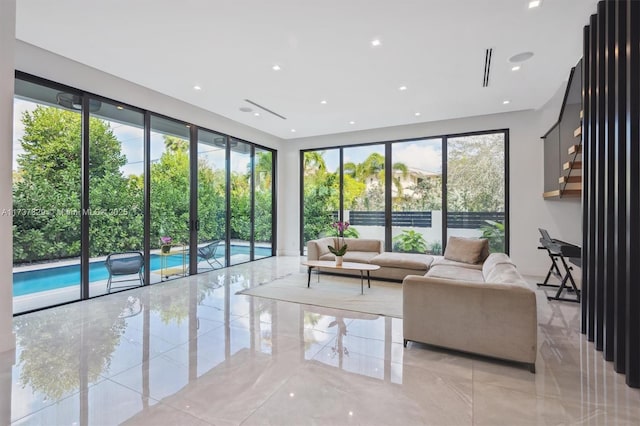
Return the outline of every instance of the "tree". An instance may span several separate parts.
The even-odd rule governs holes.
[[[504,194],[505,182],[504,168],[505,164],[504,151],[504,135],[499,133],[456,139],[450,139],[448,145],[448,206],[450,211],[490,211],[497,212],[504,211]]]
[[[107,122],[91,116],[89,123],[90,203],[91,212],[82,212],[80,208],[81,173],[81,117],[79,113],[52,107],[38,106],[33,111],[23,112],[22,119],[25,130],[20,142],[24,153],[17,157],[18,169],[15,174],[20,178],[14,181],[13,190],[14,209],[18,212],[30,212],[14,216],[14,263],[79,256],[80,252],[80,222],[82,214],[90,214],[90,255],[95,256],[124,249],[140,248],[142,240],[142,189],[121,174],[120,168],[126,163],[126,158],[121,152],[121,145]],[[115,209],[121,214],[113,214]]]

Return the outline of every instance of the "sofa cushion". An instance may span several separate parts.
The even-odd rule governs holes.
[[[441,278],[459,281],[484,282],[484,277],[481,270],[456,266],[444,265],[433,265],[425,275],[426,277]]]
[[[346,254],[342,257],[344,262],[370,263],[370,260],[377,256],[378,254],[377,252],[361,251],[352,251],[348,250]],[[325,260],[330,261],[335,260],[335,256],[330,253],[320,256],[319,260]]]
[[[385,267],[404,269],[420,271],[425,272],[431,265],[434,259],[433,257],[425,254],[388,252],[379,254],[370,260],[370,263],[378,266]]]
[[[444,255],[445,259],[471,264],[476,264],[485,260],[481,257],[487,252],[485,246],[488,246],[488,239],[483,239],[456,237],[451,236],[448,240]]]
[[[347,253],[352,251],[359,252],[372,252],[379,253],[383,251],[383,246],[381,240],[373,239],[345,238],[344,241],[348,246],[348,250]],[[340,237],[340,245],[342,245],[342,240]]]
[[[335,238],[331,237],[326,237],[319,239],[315,240],[315,243],[317,247],[319,256],[326,255],[324,254],[330,253],[329,248],[328,250],[328,245],[335,246]]]
[[[513,264],[509,256],[504,253],[492,253],[484,262],[482,266],[483,275],[487,278],[493,268],[497,265],[505,263],[508,264]]]
[[[472,264],[445,259],[444,257],[440,257],[434,261],[433,266],[439,265],[452,266],[463,268],[472,269],[483,270],[483,264],[481,263],[476,264]]]

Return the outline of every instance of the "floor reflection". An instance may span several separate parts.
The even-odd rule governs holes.
[[[290,274],[300,274],[304,286],[304,273],[297,258],[274,258],[115,294],[96,299],[17,317],[14,322],[18,345],[15,354],[0,355],[0,424],[223,424],[258,423],[293,424],[307,423],[334,424],[353,422],[365,424],[455,424],[574,423],[599,424],[604,421],[623,423],[640,417],[640,392],[624,385],[624,377],[616,374],[579,332],[579,306],[548,301],[539,293],[539,349],[536,376],[518,365],[416,344],[404,349],[401,319],[237,295],[238,291]],[[505,404],[505,398],[519,402]]]

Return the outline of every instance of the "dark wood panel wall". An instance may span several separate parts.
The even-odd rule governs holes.
[[[640,25],[640,1],[605,0],[599,3],[597,10],[584,30],[583,86],[583,266],[582,331],[607,361],[612,361],[614,370],[625,375],[628,386],[640,387],[640,104]]]

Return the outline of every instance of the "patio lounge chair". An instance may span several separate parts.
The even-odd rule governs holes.
[[[111,292],[112,283],[119,283],[124,282],[139,281],[140,285],[143,285],[143,278],[142,271],[144,264],[144,258],[141,252],[132,251],[132,252],[113,253],[108,255],[105,261],[105,265],[110,274],[107,283],[107,293]],[[118,281],[114,281],[112,277],[119,276],[133,275],[137,273],[137,278],[130,278]],[[130,285],[126,287],[133,287],[137,285]]]
[[[217,249],[222,240],[215,240],[197,248],[197,253],[198,263],[202,260],[206,261],[212,269],[216,268],[215,264],[217,263],[221,268],[225,266],[215,257]]]

